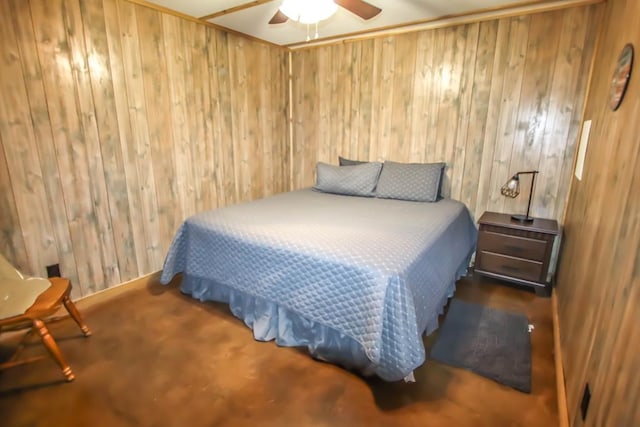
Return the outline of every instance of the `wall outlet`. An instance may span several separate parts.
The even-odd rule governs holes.
[[[61,277],[60,268],[59,264],[54,264],[52,265],[46,266],[47,273],[47,277],[49,278],[54,277]]]
[[[591,397],[590,386],[589,388],[589,383],[586,383],[585,386],[581,403],[581,412],[582,420],[585,421]]]

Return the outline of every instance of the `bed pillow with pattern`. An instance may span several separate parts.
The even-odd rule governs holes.
[[[425,202],[435,202],[438,198],[441,182],[441,178],[445,163],[429,163],[425,164],[413,163],[401,163],[385,161],[380,176],[376,190],[376,197],[383,198]]]
[[[317,167],[316,183],[314,189],[322,192],[355,196],[360,196],[371,197],[375,196],[374,191],[376,187],[382,166],[380,162],[373,162],[349,166],[336,166],[320,162],[318,162]]]

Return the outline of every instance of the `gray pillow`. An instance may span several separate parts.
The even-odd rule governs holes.
[[[441,181],[442,172],[446,163],[431,163],[427,164],[409,163],[398,163],[389,161],[385,161],[378,183],[376,191],[376,196],[380,198],[385,198],[426,202],[433,202],[437,200]]]
[[[342,166],[350,166],[368,163],[369,162],[364,161],[360,161],[347,159],[340,156],[339,157],[339,165]]]
[[[317,167],[317,172],[315,189],[323,192],[347,195],[373,197],[376,186],[382,165],[381,163],[377,162],[366,163],[358,165],[346,166],[336,166],[318,162]]]

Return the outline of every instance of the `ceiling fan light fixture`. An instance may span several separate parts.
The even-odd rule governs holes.
[[[337,10],[337,4],[332,0],[283,0],[279,10],[289,18],[295,21],[305,24],[315,24],[332,16]]]

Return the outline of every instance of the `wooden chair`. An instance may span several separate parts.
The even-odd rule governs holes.
[[[85,336],[91,336],[91,331],[84,323],[77,309],[70,298],[71,284],[68,279],[58,277],[47,279],[26,277],[16,270],[0,254],[0,333],[4,329],[15,329],[21,327],[31,327],[31,331],[37,332],[50,355],[60,367],[68,382],[76,378],[47,327],[44,320],[54,314],[61,305],[65,307],[69,314],[78,325]],[[34,357],[21,360],[17,359],[23,346],[19,346],[13,356],[6,362],[0,364],[0,370],[35,361],[44,358],[45,356]]]

